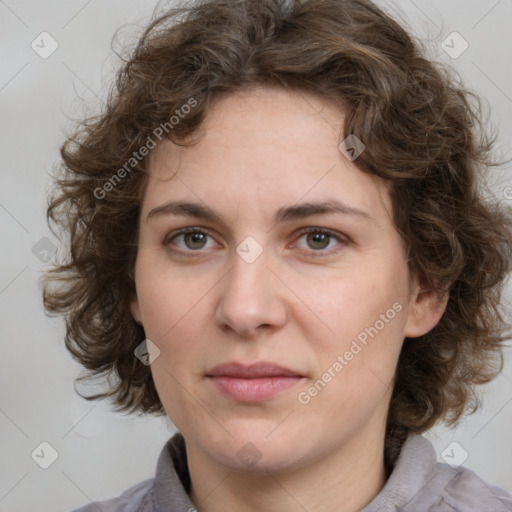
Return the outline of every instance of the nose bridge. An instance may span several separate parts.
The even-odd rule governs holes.
[[[267,266],[269,262],[269,253],[260,246],[256,246],[253,240],[246,239],[238,246],[233,258],[232,268],[225,277],[225,281],[217,308],[216,316],[218,321],[225,326],[229,326],[233,330],[245,335],[252,333],[260,326],[276,326],[284,322],[285,312],[284,305],[280,299],[279,284]]]
[[[236,254],[233,259],[232,269],[227,278],[229,282],[227,288],[226,293],[250,297],[261,293],[263,286],[266,281],[265,273],[268,272],[265,259],[261,257],[254,261],[249,263],[244,260],[240,255]]]

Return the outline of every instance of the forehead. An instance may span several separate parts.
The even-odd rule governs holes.
[[[359,169],[339,152],[339,144],[343,139],[343,111],[317,96],[304,93],[292,92],[277,88],[262,87],[225,96],[213,104],[199,130],[193,137],[197,144],[190,146],[179,146],[164,140],[151,152],[149,163],[150,178],[146,191],[144,210],[148,210],[157,204],[176,197],[191,199],[226,209],[231,205],[243,205],[250,210],[278,207],[304,200],[308,201],[335,197],[360,209],[390,211],[389,192],[383,180]]]

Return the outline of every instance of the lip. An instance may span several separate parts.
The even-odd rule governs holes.
[[[300,373],[296,371],[271,362],[263,361],[247,365],[237,362],[230,362],[221,364],[216,366],[207,372],[207,377],[233,377],[250,379],[251,378],[278,377],[303,377]]]
[[[222,395],[237,401],[248,402],[257,402],[269,399],[279,393],[291,388],[304,378],[299,372],[270,362],[260,362],[248,365],[236,362],[232,362],[219,365],[208,371],[206,377]]]

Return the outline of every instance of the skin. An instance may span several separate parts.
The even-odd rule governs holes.
[[[339,151],[344,116],[337,108],[312,95],[294,93],[266,86],[232,94],[215,102],[202,126],[195,146],[181,147],[165,140],[151,152],[149,163],[150,178],[143,198],[135,274],[136,292],[130,311],[160,352],[150,368],[166,413],[185,438],[192,485],[190,495],[199,512],[234,511],[357,511],[378,495],[386,480],[383,460],[385,425],[396,365],[404,338],[422,336],[435,326],[445,310],[446,300],[437,301],[408,270],[404,244],[394,226],[389,192],[381,178],[361,171]],[[292,388],[259,403],[243,403],[221,395],[204,376],[215,365],[234,360],[249,364],[256,361],[270,361],[298,371],[304,377]],[[402,308],[307,404],[299,403],[298,394],[309,389],[350,347],[353,340],[397,303]],[[275,223],[274,214],[280,207],[335,198],[369,214],[370,220],[337,212]],[[147,219],[150,210],[172,200],[197,202],[216,211],[223,222],[176,215],[154,215]],[[264,251],[250,264],[235,249],[250,235]],[[174,234],[179,228],[199,226],[209,231],[207,237],[192,239]],[[251,442],[258,462],[251,466],[236,454]],[[300,233],[307,226],[333,231],[331,238]]]

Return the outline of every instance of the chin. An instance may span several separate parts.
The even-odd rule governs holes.
[[[210,438],[204,441],[209,444],[203,448],[209,452],[211,457],[230,469],[238,471],[249,471],[253,473],[278,472],[289,470],[295,467],[299,467],[309,451],[304,439],[304,435],[299,432],[292,432],[288,429],[279,432],[278,424],[266,421],[250,428],[246,425],[235,427],[229,424],[226,428],[232,436],[224,432],[219,440]]]

